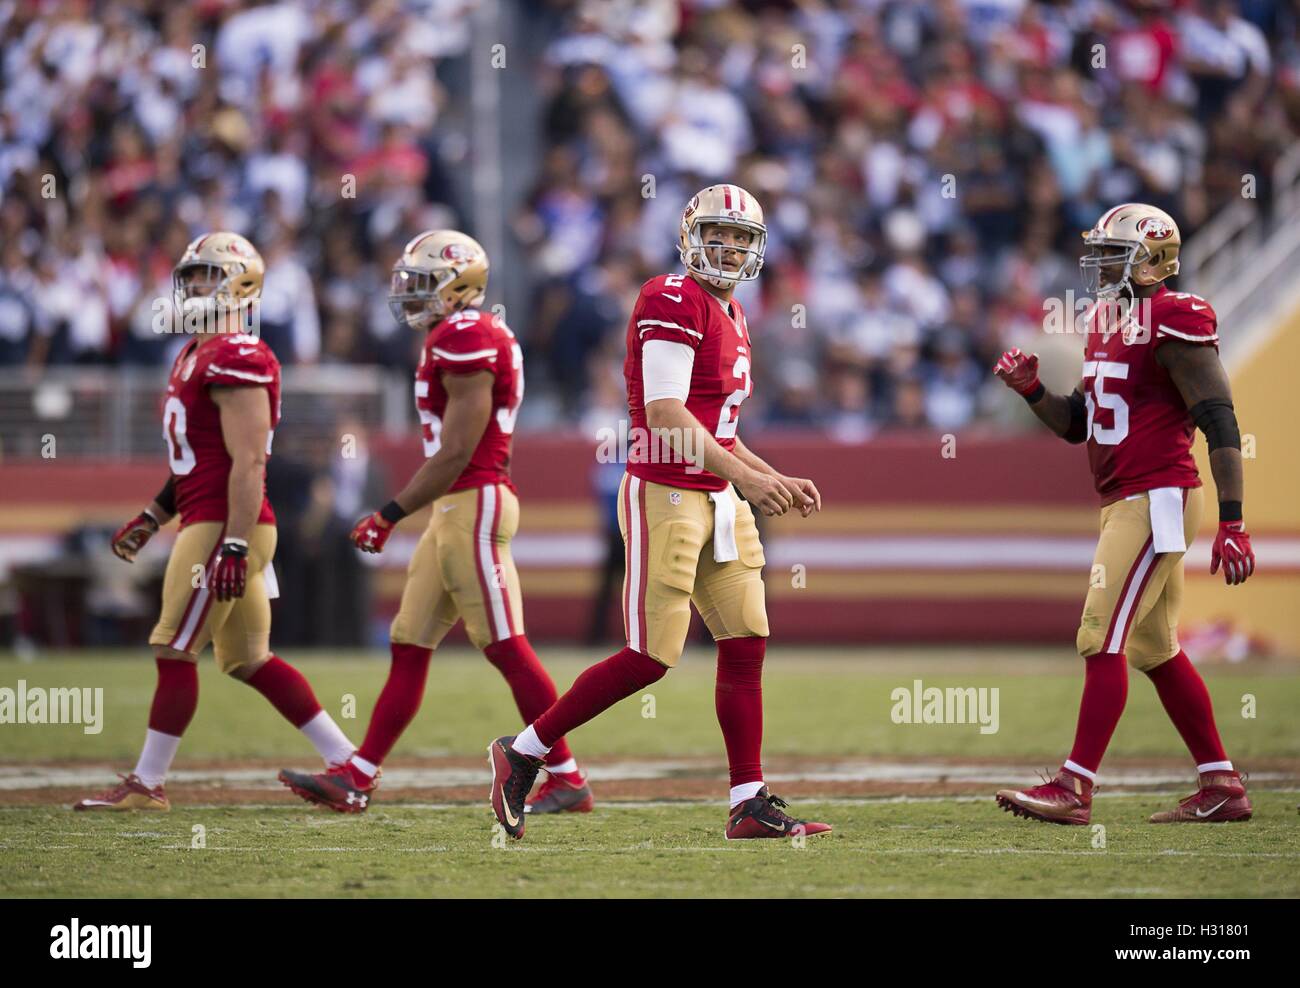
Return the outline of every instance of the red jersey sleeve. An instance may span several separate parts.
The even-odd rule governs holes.
[[[477,322],[458,325],[452,332],[442,334],[431,344],[428,352],[431,368],[435,373],[442,372],[465,374],[484,370],[497,371],[498,355],[498,345],[491,332],[489,325],[481,318]]]
[[[642,287],[636,311],[636,329],[640,343],[653,339],[682,343],[698,349],[704,337],[704,327],[694,294],[683,290],[682,286],[666,286],[662,279],[653,279]]]
[[[233,387],[269,387],[274,385],[278,376],[278,362],[268,346],[256,337],[242,335],[230,337],[219,346],[204,370],[204,384],[210,386]]]
[[[1171,340],[1218,347],[1217,317],[1211,305],[1199,296],[1182,293],[1170,295],[1169,304],[1153,317],[1154,329],[1154,345],[1158,347]]]

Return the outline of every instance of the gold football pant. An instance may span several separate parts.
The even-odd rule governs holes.
[[[1089,589],[1077,637],[1078,652],[1085,657],[1101,652],[1125,654],[1132,667],[1146,672],[1178,654],[1177,628],[1184,587],[1183,553],[1154,553],[1148,494],[1132,498],[1114,502],[1101,509],[1100,533]],[[1186,545],[1190,545],[1198,528],[1203,508],[1203,489],[1191,488],[1184,490],[1183,526]]]
[[[714,506],[707,492],[666,486],[625,474],[620,488],[618,518],[625,545],[626,569],[623,598],[627,647],[648,655],[670,668],[678,662],[687,637],[692,601],[715,640],[753,636],[766,637],[769,632],[761,570],[766,561],[751,509],[729,485],[726,493],[735,504],[735,539],[739,559],[720,563],[713,558]]]
[[[268,657],[271,622],[270,599],[265,571],[274,554],[278,534],[274,525],[257,524],[249,540],[247,584],[243,597],[221,603],[207,587],[207,577],[216,556],[225,526],[219,522],[199,522],[181,529],[174,544],[164,576],[162,613],[149,638],[150,645],[166,647],[196,658],[211,640],[219,668],[225,673],[260,664]]]
[[[510,543],[519,526],[518,497],[504,485],[488,485],[444,495],[432,504],[430,521],[411,558],[399,611],[390,628],[391,642],[435,648],[457,621],[463,619],[469,640],[480,650],[495,642],[524,634],[523,611],[519,577],[510,552]]]

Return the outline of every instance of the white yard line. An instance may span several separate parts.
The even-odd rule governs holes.
[[[815,760],[794,771],[769,771],[766,778],[774,787],[793,782],[845,783],[850,782],[894,782],[919,784],[968,783],[986,785],[1019,785],[1036,781],[1033,769],[1017,764],[968,765],[939,762],[889,762],[858,760]],[[103,788],[114,777],[114,767],[108,764],[70,767],[0,765],[0,792],[61,788]],[[726,766],[722,763],[664,759],[588,765],[592,783],[676,779],[726,779]],[[386,769],[383,782],[386,789],[429,789],[469,787],[488,784],[486,769],[475,767],[431,767]],[[167,780],[173,786],[217,786],[270,791],[283,790],[272,768],[183,769],[174,771]],[[1105,771],[1101,785],[1193,787],[1194,771],[1155,766],[1132,766]],[[1296,772],[1252,772],[1251,779],[1257,783],[1286,783],[1298,780]]]

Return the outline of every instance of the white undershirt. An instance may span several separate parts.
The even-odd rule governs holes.
[[[685,402],[689,394],[695,351],[690,345],[666,340],[647,340],[642,347],[642,372],[645,404],[658,400],[672,398]]]

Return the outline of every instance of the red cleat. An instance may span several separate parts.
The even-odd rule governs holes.
[[[831,826],[825,823],[804,821],[791,818],[781,810],[789,804],[780,798],[769,793],[767,786],[763,786],[755,796],[742,802],[732,810],[726,831],[726,840],[781,838],[818,835],[831,832]]]
[[[1253,812],[1241,775],[1237,771],[1204,773],[1199,776],[1199,788],[1197,792],[1181,800],[1176,808],[1154,814],[1149,819],[1149,823],[1206,823],[1240,821],[1250,820]]]
[[[324,773],[314,774],[283,769],[278,776],[279,781],[305,800],[344,813],[362,813],[367,809],[371,793],[378,788],[379,776],[364,783],[348,764],[334,766]]]
[[[152,788],[147,787],[135,774],[119,775],[121,783],[113,788],[80,801],[72,809],[79,811],[116,811],[137,810],[169,812],[170,806],[162,785]]]
[[[1052,779],[1045,779],[1044,784],[1024,790],[999,790],[994,798],[1001,807],[1019,817],[1066,825],[1088,825],[1090,818],[1091,799],[1093,786],[1090,781],[1063,768]]]
[[[525,813],[530,815],[547,814],[566,812],[590,812],[595,804],[593,794],[584,774],[575,772],[564,775],[551,773],[534,796],[528,799],[525,805]]]

